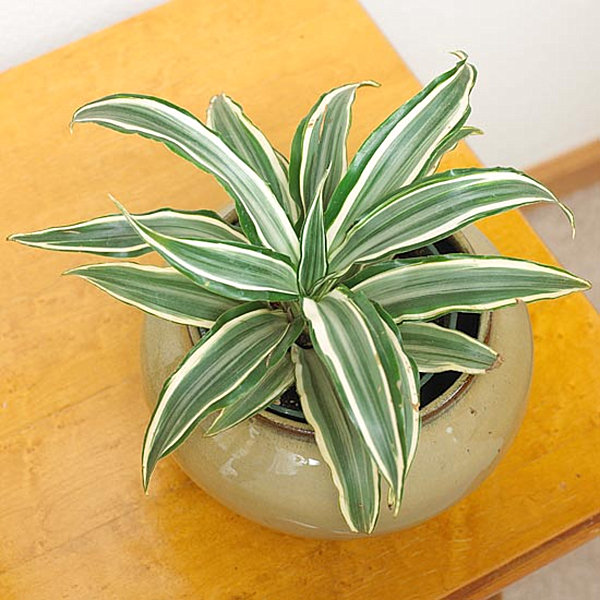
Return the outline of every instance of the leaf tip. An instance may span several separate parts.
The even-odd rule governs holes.
[[[208,115],[210,115],[210,113],[214,108],[216,104],[224,99],[224,94],[222,91],[220,94],[216,94],[211,97],[209,101],[208,111]]]
[[[144,461],[142,464],[142,484],[145,495],[149,495],[149,491],[148,491],[150,480],[152,473],[152,471]]]
[[[504,360],[501,354],[496,353],[496,357],[493,363],[487,368],[485,372],[488,372],[495,369],[499,367],[503,364]]]
[[[560,207],[566,215],[568,220],[571,227],[571,240],[575,239],[576,231],[576,227],[574,214],[572,210],[568,206],[562,202],[557,198],[556,200]]]
[[[138,231],[140,227],[137,221],[119,201],[109,192],[108,196],[110,200],[114,203],[117,208],[123,215],[129,223],[133,226],[134,230]]]
[[[381,87],[381,83],[375,80],[368,79],[370,80],[366,80],[362,81],[360,85],[367,86],[369,86],[377,88]]]
[[[79,114],[82,109],[85,108],[85,105],[80,107],[75,110],[68,125],[70,134],[73,134],[75,124],[80,122],[78,119]]]
[[[109,199],[113,202],[120,211],[125,214],[127,212],[124,206],[110,193],[108,193],[108,195]]]
[[[459,60],[461,63],[465,63],[468,59],[468,55],[465,51],[461,50],[453,50],[455,51],[450,51],[450,54],[456,56]]]
[[[68,269],[61,274],[61,276],[67,276],[74,275],[80,277],[84,279],[89,280],[89,276],[84,275],[83,273],[88,267],[92,267],[95,265],[81,265]]]

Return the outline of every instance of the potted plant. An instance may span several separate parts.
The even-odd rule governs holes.
[[[557,205],[574,225],[571,213],[549,190],[523,173],[507,168],[453,170],[434,174],[443,155],[476,129],[465,125],[477,70],[458,52],[458,62],[389,116],[366,140],[348,165],[345,146],[352,104],[358,87],[377,85],[370,81],[340,86],[322,95],[296,129],[289,164],[231,99],[222,94],[211,101],[206,125],[191,114],[161,99],[121,93],[92,102],[75,111],[73,123],[89,122],[156,140],[217,178],[232,198],[235,207],[226,219],[208,210],[184,211],[166,208],[134,216],[115,200],[120,212],[80,223],[10,237],[33,247],[130,259],[154,250],[169,266],[116,262],[83,266],[70,271],[117,298],[148,313],[143,344],[146,387],[153,410],[142,448],[142,477],[145,490],[158,461],[176,450],[181,464],[199,484],[234,509],[273,527],[306,535],[345,537],[397,529],[431,516],[461,497],[488,473],[512,438],[523,413],[530,375],[530,331],[523,303],[557,297],[590,287],[586,281],[556,267],[496,255],[488,241],[467,226],[482,218],[541,201]]]

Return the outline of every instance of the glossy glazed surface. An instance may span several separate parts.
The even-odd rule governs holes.
[[[492,469],[512,440],[523,417],[531,373],[532,342],[528,314],[523,304],[493,312],[488,334],[488,342],[503,358],[501,366],[486,375],[469,378],[452,397],[436,400],[423,411],[424,420],[416,457],[407,478],[403,505],[398,517],[394,519],[386,507],[383,493],[381,515],[374,534],[380,534],[412,526],[437,514],[457,501],[478,485]],[[264,413],[210,439],[202,435],[209,421],[202,424],[175,453],[176,459],[187,474],[203,489],[236,512],[270,527],[297,535],[328,538],[358,537],[347,529],[337,505],[337,493],[311,433],[268,413]],[[148,316],[145,324],[143,342],[143,367],[147,399],[150,405],[155,404],[162,384],[191,346],[190,335],[186,328]],[[494,248],[476,229],[470,228],[467,238],[476,252],[491,252]]]

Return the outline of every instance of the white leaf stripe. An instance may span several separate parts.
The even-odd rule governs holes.
[[[161,247],[161,254],[175,265],[185,270],[187,274],[192,274],[208,282],[219,283],[248,292],[270,292],[284,295],[292,299],[298,295],[295,283],[292,279],[293,269],[284,261],[259,252],[255,248],[235,246],[231,244],[188,240],[183,241],[172,238],[164,241],[195,250],[210,250],[221,257],[230,259],[234,256],[238,256],[240,265],[246,263],[249,267],[252,260],[258,260],[261,267],[273,267],[271,280],[263,282],[255,279],[251,281],[242,279],[243,275],[248,273],[240,269],[236,277],[227,278],[218,274],[224,272],[218,270],[216,263],[212,269],[203,269],[196,263],[181,257],[179,253],[170,251],[165,247]],[[198,256],[200,252],[193,252],[189,255],[194,258]],[[171,236],[161,236],[166,239]]]
[[[589,288],[589,282],[575,276],[562,269],[525,260],[504,257],[456,254],[388,262],[366,269],[347,283],[354,290],[360,290],[373,301],[378,303],[398,321],[407,320],[427,320],[453,311],[476,312],[495,309],[514,304],[518,301],[531,302],[563,296],[572,292]]]
[[[458,330],[451,330],[432,323],[406,322],[400,324],[399,328],[404,349],[415,361],[421,373],[436,373],[446,371],[455,371],[475,374],[484,373],[498,365],[499,361],[499,356],[492,348]]]
[[[328,268],[326,239],[323,218],[323,191],[329,171],[328,169],[324,174],[317,190],[317,197],[310,207],[303,228],[301,238],[301,258],[298,270],[298,281],[300,289],[308,296],[314,288],[327,274]]]
[[[380,361],[375,359],[378,355],[371,331],[363,315],[349,298],[340,289],[332,291],[318,303],[309,298],[302,299],[302,310],[310,325],[313,344],[320,358],[325,363],[338,391],[341,400],[347,405],[350,416],[363,438],[380,471],[389,484],[396,489],[401,468],[401,443],[396,423],[392,395],[386,374]]]
[[[470,126],[457,127],[446,136],[440,143],[425,165],[416,179],[430,176],[434,174],[445,154],[455,149],[460,141],[471,135],[483,135],[483,131],[478,128]]]
[[[395,190],[412,183],[417,177],[438,145],[453,128],[462,123],[470,111],[469,95],[476,78],[476,70],[465,61],[465,56],[454,68],[435,79],[416,96],[395,112],[370,135],[360,148],[332,198],[326,217],[328,242],[333,249],[341,242],[348,228],[360,217],[374,208],[384,198]]]
[[[101,263],[74,268],[64,273],[79,276],[119,300],[153,315],[179,324],[210,328],[224,312],[239,305],[238,301],[216,295],[195,284],[191,280],[170,267],[160,267],[127,263]]]
[[[306,213],[318,193],[318,189],[324,177],[323,188],[323,202],[325,206],[337,184],[347,169],[346,141],[350,124],[351,108],[358,88],[362,86],[379,86],[375,81],[364,81],[359,83],[343,85],[323,94],[299,127],[292,152],[292,176],[298,180],[293,182],[298,188],[299,194]]]
[[[404,415],[405,464],[404,473],[405,479],[415,457],[420,431],[420,390],[416,366],[411,361],[401,343],[396,330],[392,330],[389,324],[385,323],[390,338],[395,346],[396,354],[402,369],[401,378],[398,384],[402,389],[402,408]],[[401,498],[398,498],[395,508],[395,514],[399,511]]]
[[[332,269],[341,271],[356,262],[371,262],[396,252],[405,251],[424,246],[443,238],[479,219],[504,212],[514,208],[540,202],[556,203],[574,225],[572,213],[544,186],[522,173],[509,169],[491,169],[469,169],[448,171],[424,180],[395,194],[382,205],[361,219],[349,232],[345,240],[330,257]]]
[[[284,312],[255,307],[251,304],[228,312],[217,323],[208,335],[188,353],[172,376],[166,381],[146,432],[142,455],[142,473],[145,488],[158,460],[174,450],[191,432],[195,426],[219,400],[229,395],[231,402],[235,400],[236,394],[240,396],[257,383],[266,368],[266,358],[285,334],[289,326]],[[244,344],[239,344],[240,339],[244,339]],[[261,363],[264,370],[258,368]]]
[[[284,260],[272,255],[265,249],[228,242],[212,242],[200,240],[186,240],[160,234],[137,221],[113,198],[116,203],[137,233],[168,262],[179,271],[193,279],[196,283],[228,297],[250,300],[257,299],[261,300],[294,299],[298,295],[295,270]]]
[[[375,527],[380,507],[380,485],[378,472],[375,464],[370,456],[337,396],[324,366],[314,351],[292,346],[292,357],[296,371],[296,384],[304,415],[315,431],[315,440],[323,458],[331,471],[333,481],[338,491],[339,506],[346,522],[352,531],[358,532],[371,533]]]
[[[286,255],[297,262],[299,258],[299,242],[288,217],[267,183],[230,148],[221,138],[188,112],[163,100],[147,96],[133,95],[113,95],[87,104],[75,112],[72,123],[91,122],[113,128],[126,133],[135,133],[165,143],[168,147],[200,167],[216,176],[251,221],[254,229],[245,231],[252,241],[258,241],[267,247]]]
[[[401,440],[403,456],[402,464],[401,479],[392,489],[394,501],[391,505],[395,515],[398,512],[402,498],[404,478],[414,456],[416,445],[414,438],[418,436],[419,418],[419,393],[420,389],[416,367],[405,353],[397,327],[389,315],[379,308],[375,306],[361,293],[357,291],[352,298],[364,314],[370,328],[377,347],[377,353],[386,374],[391,392],[393,405],[396,415],[395,423]]]
[[[215,435],[231,428],[266,408],[280,397],[294,382],[294,368],[287,353],[278,363],[270,368],[256,385],[243,396],[222,409],[207,431],[206,435]]]
[[[28,233],[21,233],[10,235],[9,240],[31,246],[50,250],[93,253],[105,256],[124,257],[140,256],[152,250],[135,232],[122,214],[115,214],[69,225],[49,228]],[[166,208],[134,216],[138,221],[162,233],[173,234],[191,239],[207,239],[228,241],[247,242],[246,237],[211,211],[181,211]]]
[[[221,94],[212,98],[207,113],[207,123],[208,127],[218,132],[224,141],[229,146],[270,185],[278,200],[293,224],[300,218],[299,209],[289,192],[288,177],[280,158],[263,134],[245,114],[242,107],[225,94]]]

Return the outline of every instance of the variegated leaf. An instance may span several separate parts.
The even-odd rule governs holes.
[[[294,262],[299,261],[299,242],[287,215],[267,183],[248,165],[215,133],[205,126],[190,113],[166,101],[150,96],[119,94],[100,99],[83,106],[75,112],[72,123],[92,122],[125,133],[134,133],[163,143],[170,149],[202,169],[214,175],[234,199],[242,228],[250,240],[287,256]]]
[[[423,180],[394,194],[379,207],[364,217],[349,231],[345,240],[330,256],[331,271],[342,271],[357,262],[371,262],[398,252],[405,252],[437,241],[482,218],[502,213],[515,208],[541,202],[554,203],[561,207],[573,225],[572,213],[544,186],[526,175],[512,169],[497,168],[493,169],[472,169],[452,170]]]
[[[292,346],[292,356],[296,369],[296,384],[304,415],[315,432],[315,440],[324,460],[331,470],[333,481],[338,491],[339,505],[343,516],[351,530],[355,532],[371,533],[376,524],[380,508],[380,481],[376,466],[361,438],[336,393],[326,368],[314,350]]]
[[[298,270],[298,282],[300,290],[306,295],[310,295],[313,289],[327,274],[328,269],[327,252],[327,246],[323,218],[323,192],[327,177],[328,171],[326,170],[316,191],[317,196],[310,206],[303,227],[301,238],[301,258]]]
[[[290,163],[290,187],[295,197],[302,205],[306,214],[317,195],[317,191],[324,176],[323,205],[326,206],[336,187],[346,171],[347,165],[346,142],[351,119],[351,108],[358,88],[365,85],[378,86],[375,82],[365,81],[360,83],[343,85],[323,94],[297,128],[292,144]]]
[[[464,126],[462,127],[453,129],[439,144],[419,174],[416,179],[419,179],[433,175],[437,169],[441,161],[445,154],[455,149],[460,141],[471,135],[482,135],[483,131],[478,128],[470,126]]]
[[[174,269],[170,268],[141,265],[133,263],[107,263],[82,266],[69,270],[64,274],[73,274],[85,279],[100,289],[123,302],[156,316],[180,324],[209,328],[226,311],[239,305],[238,301],[211,293]]]
[[[366,140],[359,149],[351,163],[346,174],[335,191],[327,210],[326,217],[327,235],[330,246],[333,250],[340,244],[349,228],[360,218],[375,208],[391,193],[413,182],[418,176],[445,137],[454,130],[462,127],[470,112],[469,95],[475,81],[476,73],[474,67],[466,62],[466,55],[458,54],[460,60],[454,68],[436,78],[419,93],[389,116]]]
[[[361,291],[373,301],[379,303],[396,321],[431,319],[446,313],[455,311],[476,312],[495,309],[514,304],[519,301],[530,302],[558,297],[591,287],[589,282],[575,276],[562,269],[529,261],[504,257],[461,254],[451,254],[414,259],[396,260],[367,268],[347,283],[352,289]]]
[[[206,435],[215,435],[229,429],[260,412],[266,408],[280,397],[294,382],[294,368],[287,353],[279,362],[270,368],[253,388],[230,404],[224,407],[208,429]]]
[[[265,136],[244,113],[242,107],[225,94],[221,94],[212,98],[207,113],[207,126],[220,134],[224,142],[257,173],[267,182],[292,223],[296,223],[300,219],[301,211],[299,206],[293,199],[289,191],[287,170],[282,162],[279,154],[274,150]]]
[[[499,356],[493,349],[479,341],[459,331],[445,328],[432,323],[405,322],[400,324],[399,329],[405,351],[415,362],[420,372],[425,373],[436,373],[446,371],[454,371],[477,374],[486,372],[499,364]]]
[[[134,230],[122,214],[113,214],[70,225],[50,228],[34,232],[13,234],[8,239],[30,246],[52,250],[90,253],[110,257],[127,258],[140,256],[153,250]],[[248,242],[244,235],[227,223],[216,213],[211,210],[185,211],[164,208],[152,212],[134,215],[139,222],[163,234],[190,239],[202,239],[238,242]]]
[[[190,351],[173,374],[165,383],[145,435],[142,456],[142,471],[144,487],[147,488],[150,477],[157,462],[177,448],[189,435],[198,423],[213,410],[215,405],[226,396],[231,404],[254,387],[264,375],[268,367],[269,357],[285,335],[290,326],[284,312],[270,310],[254,303],[249,303],[225,313],[206,336]]]
[[[391,352],[389,343],[382,344],[383,335],[373,329],[370,315],[366,315],[352,298],[348,291],[340,287],[330,292],[319,301],[308,298],[302,299],[302,310],[310,326],[311,337],[314,347],[327,369],[342,403],[352,422],[360,433],[380,471],[398,497],[401,492],[404,472],[403,447],[399,429],[402,424],[397,422],[398,390],[397,380],[391,381],[396,373],[387,373],[388,358],[381,355],[385,352]],[[388,361],[393,362],[396,357],[390,356]]]
[[[397,424],[401,439],[404,461],[403,482],[415,457],[420,430],[420,386],[418,369],[413,359],[406,353],[400,333],[391,316],[378,305],[374,305],[360,292],[355,292],[354,297],[357,304],[368,318],[373,334],[377,336],[379,348],[378,355],[383,364],[388,377],[390,388],[396,388],[394,394]],[[400,508],[404,487],[397,491],[390,487],[388,497],[388,503],[396,515]]]
[[[296,274],[286,257],[260,247],[230,242],[213,242],[202,240],[189,240],[161,234],[151,229],[138,221],[114,200],[138,235],[165,259],[170,264],[197,284],[217,294],[240,300],[292,300],[298,297]]]

